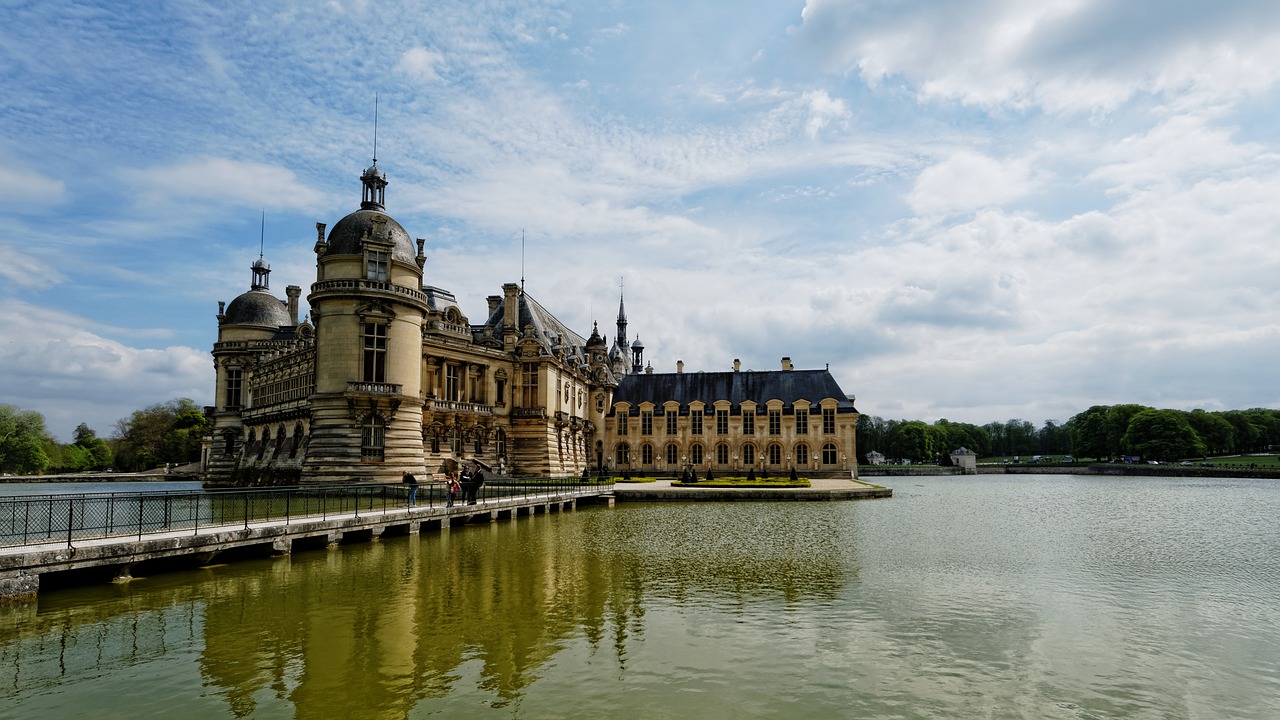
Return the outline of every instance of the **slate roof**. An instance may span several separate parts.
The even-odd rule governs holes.
[[[291,318],[285,301],[280,300],[264,290],[254,289],[233,299],[226,309],[224,323],[243,325],[251,325],[274,328],[292,325]]]
[[[518,317],[517,328],[522,335],[526,326],[532,326],[535,337],[548,352],[558,346],[565,346],[567,355],[583,361],[585,357],[582,350],[587,340],[566,326],[539,303],[526,293],[521,292],[518,297]],[[490,327],[496,337],[501,337],[504,324],[506,302],[500,302],[494,312],[480,328]]]
[[[621,378],[613,396],[613,403],[626,402],[635,407],[644,402],[650,402],[659,407],[665,402],[676,401],[685,409],[691,402],[700,401],[709,406],[718,400],[728,400],[732,405],[732,410],[737,411],[743,401],[754,401],[761,406],[769,400],[780,399],[789,410],[797,400],[806,400],[815,405],[823,399],[832,398],[838,400],[837,413],[857,413],[856,409],[828,370],[779,370],[700,373],[631,374]]]

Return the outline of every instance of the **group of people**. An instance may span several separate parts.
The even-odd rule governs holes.
[[[456,499],[461,495],[464,503],[470,505],[477,505],[477,494],[484,482],[484,475],[478,463],[470,463],[463,466],[460,474],[456,471],[447,471],[445,481],[446,507],[453,507]],[[410,507],[416,504],[416,496],[418,485],[416,478],[412,473],[406,472],[403,476],[403,482],[409,486],[408,491],[407,503]]]

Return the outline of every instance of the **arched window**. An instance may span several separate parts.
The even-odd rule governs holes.
[[[716,447],[716,463],[720,465],[728,465],[729,461],[729,448],[727,444],[723,443],[719,443]]]
[[[303,426],[301,422],[297,422],[295,425],[289,457],[291,458],[295,458],[302,442],[304,431]]]
[[[278,458],[282,453],[286,443],[286,434],[284,426],[282,424],[278,426],[276,434],[276,444],[273,453],[273,459]]]
[[[774,466],[781,465],[782,461],[781,445],[776,444],[770,444],[767,449],[768,461],[769,464]]]
[[[646,443],[641,448],[642,459],[641,460],[642,464],[649,466],[653,465],[654,459],[653,445]]]
[[[679,456],[677,445],[674,443],[670,443],[666,445],[666,463],[670,466],[674,466],[678,464]]]
[[[838,464],[838,454],[836,445],[832,443],[827,443],[823,445],[822,452],[822,463],[825,465],[834,465]]]
[[[362,427],[362,437],[361,460],[368,462],[380,462],[384,460],[385,423],[379,416],[371,414]]]
[[[617,467],[623,467],[629,464],[629,446],[624,443],[620,443],[616,446],[615,453],[615,461]]]
[[[229,431],[224,434],[225,440],[225,447],[224,452],[228,455],[232,454],[234,450],[235,440],[235,433]]]
[[[742,447],[742,456],[744,465],[749,466],[754,464],[756,459],[755,448],[752,444],[747,444]]]
[[[691,448],[691,462],[695,465],[701,465],[704,461],[704,447],[699,443],[695,443]]]
[[[804,444],[798,444],[795,448],[795,452],[796,464],[799,466],[806,466],[809,462],[809,448]]]

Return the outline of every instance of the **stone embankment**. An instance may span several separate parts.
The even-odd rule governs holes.
[[[1096,463],[1092,464],[978,464],[976,474],[1061,475],[1088,475],[1156,477],[1254,478],[1265,479],[1280,479],[1280,468],[1263,469],[1234,466],[1217,466],[1213,467],[1116,463]],[[895,477],[963,475],[962,471],[955,467],[922,466],[910,467],[889,467],[859,466],[859,477]]]
[[[818,501],[892,498],[892,489],[845,478],[809,478],[811,486],[807,488],[755,487],[726,488],[720,487],[673,486],[671,479],[665,478],[643,483],[617,483],[614,487],[614,495],[618,502],[635,501],[656,502],[671,501]]]

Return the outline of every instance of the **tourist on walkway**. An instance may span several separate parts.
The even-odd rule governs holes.
[[[460,480],[461,487],[463,494],[463,500],[465,504],[475,504],[475,488],[472,481],[472,474],[470,466],[464,466],[461,471]]]
[[[472,478],[472,489],[471,493],[470,504],[476,504],[476,496],[484,482],[484,475],[478,463],[473,466],[471,478]]]
[[[416,504],[416,496],[418,485],[416,478],[412,473],[406,471],[401,481],[409,486],[408,493],[407,506],[413,506]]]
[[[446,476],[446,488],[447,500],[446,507],[452,507],[460,491],[460,486],[457,478],[454,473],[450,472]]]

